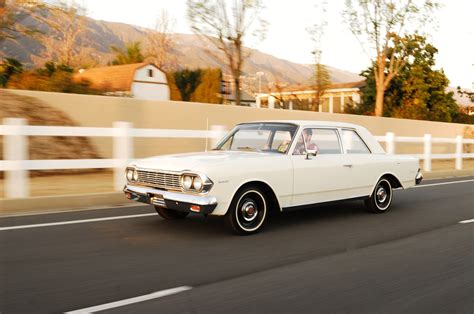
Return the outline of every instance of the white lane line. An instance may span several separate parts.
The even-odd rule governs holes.
[[[429,184],[418,185],[411,187],[414,188],[422,188],[426,187],[435,186],[445,185],[454,184],[470,182],[474,182],[474,179],[469,179],[471,180],[467,180],[455,181],[445,182]]]
[[[150,300],[167,296],[175,294],[186,291],[192,289],[192,287],[186,286],[183,286],[160,291],[154,292],[150,294],[145,295],[108,303],[87,308],[67,312],[64,314],[92,313],[110,309],[132,304]]]
[[[49,223],[35,224],[4,227],[0,227],[0,231],[34,228],[54,226],[64,225],[77,224],[94,222],[103,221],[113,220],[126,219],[143,217],[152,216],[157,216],[157,213],[148,213],[146,214],[139,214],[133,215],[119,216],[99,218],[87,219],[81,220],[65,221]]]
[[[457,223],[465,224],[470,223],[474,223],[474,219],[471,219],[467,220],[460,221]]]
[[[18,213],[9,213],[5,214],[0,212],[0,219],[5,218],[19,217],[32,216],[46,215],[53,214],[74,213],[90,211],[99,210],[114,210],[132,207],[138,207],[149,206],[149,204],[141,203],[136,202],[135,204],[122,204],[112,205],[94,206],[82,208],[73,209],[69,209],[47,210],[43,211]]]

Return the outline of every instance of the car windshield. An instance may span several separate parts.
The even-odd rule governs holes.
[[[237,125],[216,147],[216,150],[237,151],[246,151],[269,152],[286,154],[289,148],[293,138],[297,130],[297,126],[292,124],[278,123],[250,123]]]

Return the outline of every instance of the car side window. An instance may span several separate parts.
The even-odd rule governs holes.
[[[275,150],[279,152],[286,153],[286,152],[291,141],[291,134],[289,131],[285,131],[277,130],[274,135],[272,144],[271,149],[271,150]]]
[[[337,135],[337,131],[333,129],[313,129],[313,133],[312,142],[317,146],[318,150],[318,154],[342,154],[338,136]]]
[[[368,154],[371,152],[370,151],[366,145],[360,137],[355,131],[351,130],[347,130],[343,129],[342,132],[342,138],[344,146],[346,150],[347,154]]]
[[[293,155],[301,155],[306,153],[304,145],[304,140],[306,143],[306,147],[312,150],[316,150],[318,154],[342,154],[338,136],[337,135],[337,131],[334,129],[310,128],[312,129],[304,129],[301,135],[298,140]]]

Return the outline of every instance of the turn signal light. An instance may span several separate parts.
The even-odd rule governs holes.
[[[195,205],[191,205],[193,206],[190,206],[190,210],[194,212],[200,212],[200,206]]]

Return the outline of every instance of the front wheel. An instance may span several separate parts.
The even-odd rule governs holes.
[[[365,200],[365,204],[367,209],[371,212],[381,214],[379,213],[384,213],[388,211],[391,205],[393,192],[390,182],[383,178],[378,181],[372,194],[369,199]]]
[[[267,201],[264,192],[255,187],[247,187],[238,192],[232,201],[228,211],[225,217],[227,223],[236,234],[243,235],[248,235],[259,232],[262,228],[267,214]]]
[[[169,209],[162,207],[158,206],[154,206],[158,214],[163,218],[167,220],[171,220],[182,219],[186,217],[189,213],[188,212],[173,210],[174,209]]]

